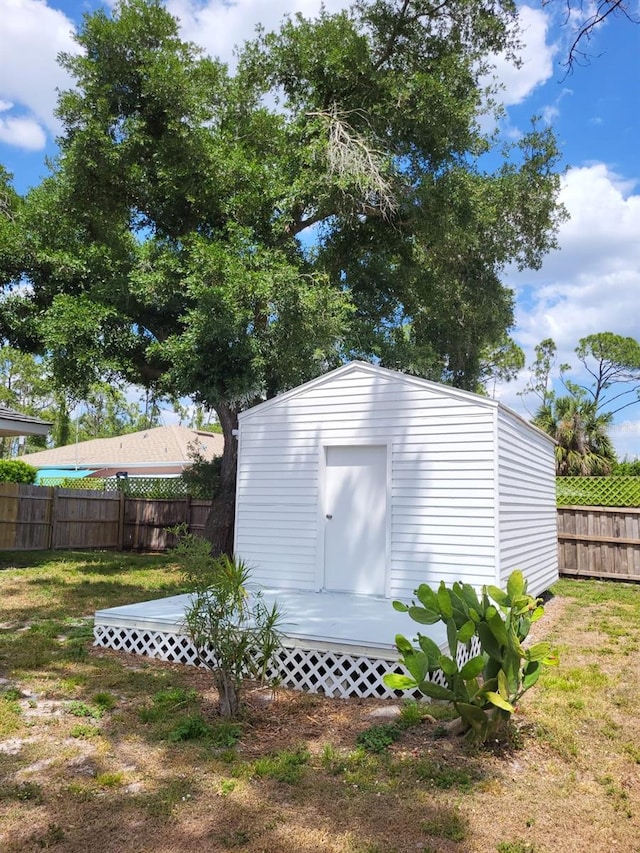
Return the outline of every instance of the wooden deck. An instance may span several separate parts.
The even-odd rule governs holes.
[[[411,638],[419,631],[430,636],[443,648],[446,643],[446,632],[443,625],[430,626],[418,625],[405,614],[395,611],[390,600],[368,596],[326,592],[312,593],[287,590],[261,589],[267,607],[277,601],[284,614],[281,628],[285,645],[308,649],[342,651],[358,654],[382,653],[391,660],[397,658],[393,639],[399,633]],[[118,627],[185,634],[184,615],[190,597],[186,594],[172,597],[116,607],[95,612],[95,624],[107,627]]]
[[[394,646],[395,635],[400,633],[412,639],[417,633],[428,634],[443,649],[446,643],[444,625],[420,626],[405,614],[396,612],[388,599],[341,593],[313,593],[284,590],[262,589],[262,593],[267,606],[276,600],[284,613],[281,629],[283,634],[282,647],[277,655],[272,674],[284,686],[330,696],[393,697],[399,695],[385,686],[382,677],[389,671],[403,671],[398,666],[398,653]],[[184,616],[189,600],[189,594],[116,607],[95,612],[94,643],[102,647],[182,663],[198,665],[202,663],[185,629]],[[463,658],[469,657],[466,650],[462,650]]]

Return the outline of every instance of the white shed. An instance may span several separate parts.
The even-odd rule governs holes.
[[[558,578],[554,446],[550,438],[497,401],[362,362],[353,362],[240,414],[235,552],[253,567],[252,579],[267,588],[409,599],[419,584],[462,581],[481,587],[484,583],[503,586],[512,570],[519,567],[528,579],[530,594],[541,594]]]
[[[480,587],[485,584],[504,586],[512,569],[522,568],[534,596],[546,590],[557,578],[554,442],[494,400],[356,361],[243,413],[240,417],[235,551],[252,566],[252,581],[259,584],[267,604],[278,603],[284,615],[283,642],[272,668],[282,685],[332,696],[395,697],[382,679],[388,671],[400,671],[393,639],[399,632],[411,637],[418,626],[391,606],[388,598],[410,599],[419,584],[462,580]],[[198,654],[186,633],[184,615],[189,595],[113,608],[95,613],[95,644],[182,663],[198,663]],[[443,648],[448,644],[442,624],[419,628]],[[459,664],[475,653],[471,646],[458,647]]]

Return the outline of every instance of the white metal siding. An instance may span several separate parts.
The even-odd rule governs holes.
[[[548,589],[558,576],[554,448],[551,442],[502,408],[498,415],[498,424],[500,567],[499,582],[503,587],[511,571],[518,568],[523,571],[529,582],[529,593],[537,595]]]
[[[277,399],[241,417],[241,449],[238,477],[236,552],[256,567],[252,577],[265,585],[306,590],[317,589],[319,460],[320,445],[392,442],[390,588],[391,597],[410,597],[418,584],[461,579],[479,585],[495,581],[496,549],[494,518],[494,404],[462,395],[444,387],[427,387],[381,371],[358,369],[328,377],[325,381]]]

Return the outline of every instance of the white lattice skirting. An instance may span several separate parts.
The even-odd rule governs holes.
[[[361,656],[344,652],[306,649],[285,646],[277,653],[272,671],[268,673],[270,678],[275,677],[284,687],[341,698],[353,697],[368,698],[397,698],[400,694],[387,688],[382,679],[387,672],[405,672],[393,658]],[[131,628],[96,625],[94,629],[95,646],[146,656],[176,663],[205,666],[189,637],[183,634]],[[460,645],[457,656],[459,666],[478,653],[477,647],[466,648]],[[443,683],[442,675],[438,672],[433,680]],[[212,660],[214,656],[211,651],[207,656]]]

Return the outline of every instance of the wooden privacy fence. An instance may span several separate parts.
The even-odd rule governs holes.
[[[166,528],[185,523],[192,533],[202,534],[211,502],[186,498],[167,500],[156,500],[127,497],[124,493],[37,486],[0,482],[0,550],[96,549],[137,550],[164,550],[174,543]]]
[[[161,551],[173,545],[173,538],[166,529],[183,523],[194,534],[203,534],[211,502],[187,497],[175,499],[131,498],[122,493],[35,486],[0,482],[0,550],[102,549]],[[640,581],[640,509],[579,506],[558,507],[558,554],[560,574]]]
[[[210,501],[195,499],[187,496],[180,499],[152,499],[124,497],[123,549],[161,551],[174,545],[174,538],[166,529],[184,523],[192,534],[203,535],[206,521],[211,505]]]
[[[78,548],[120,548],[122,544],[121,532],[124,507],[120,495],[88,490],[71,491],[55,488],[0,482],[0,549],[7,550],[71,549]]]
[[[618,507],[567,506],[558,508],[559,569],[561,574],[624,580],[640,581],[640,508]]]

